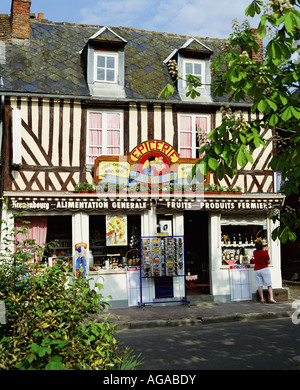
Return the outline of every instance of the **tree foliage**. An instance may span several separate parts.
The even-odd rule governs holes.
[[[257,29],[257,38],[267,40],[263,61],[254,60],[249,53],[258,52],[260,48],[248,24],[243,22],[242,27],[235,23],[234,30],[229,39],[229,44],[222,54],[216,58],[212,66],[214,77],[212,88],[214,96],[227,97],[228,102],[247,102],[252,105],[251,109],[254,119],[244,118],[239,114],[233,115],[228,107],[223,109],[223,123],[208,134],[209,142],[199,150],[201,154],[205,152],[205,156],[192,171],[194,176],[199,169],[203,175],[208,171],[215,172],[220,180],[227,174],[231,178],[238,173],[239,169],[244,168],[248,162],[253,163],[253,151],[260,147],[265,148],[268,142],[273,141],[276,151],[272,157],[269,166],[276,172],[281,172],[284,180],[281,190],[285,195],[298,194],[300,182],[300,116],[299,91],[300,69],[299,53],[300,43],[300,0],[271,0],[267,1],[253,0],[246,9],[245,15],[252,17],[260,14],[260,20]],[[295,230],[299,228],[299,210],[290,209],[281,213],[281,226],[273,231],[273,239],[279,238],[283,242],[296,240]],[[263,139],[261,129],[273,129],[273,137],[269,139]],[[161,95],[166,97],[168,89],[164,89]],[[193,96],[190,89],[186,94]]]

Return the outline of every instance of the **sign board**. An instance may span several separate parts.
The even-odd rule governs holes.
[[[103,210],[128,211],[134,210],[139,211],[151,209],[151,205],[150,201],[132,199],[128,200],[114,200],[94,198],[88,199],[72,199],[72,198],[57,200],[49,200],[39,199],[25,200],[21,198],[15,198],[10,200],[9,208],[14,210],[33,211],[52,211],[56,210],[63,211],[67,210],[70,211],[99,211]]]
[[[215,211],[230,211],[234,210],[247,211],[259,211],[268,210],[274,207],[274,203],[273,200],[269,200],[265,201],[261,200],[233,199],[226,199],[222,198],[216,199],[206,199],[204,198],[200,200],[195,199],[191,200],[185,199],[170,199],[166,200],[162,199],[157,205],[158,208],[163,208],[181,210],[192,210]]]
[[[149,140],[138,145],[130,152],[129,156],[100,156],[95,160],[94,171],[94,180],[96,184],[104,184],[108,183],[129,186],[139,183],[148,185],[159,184],[203,184],[205,178],[201,175],[193,179],[192,183],[188,183],[187,179],[194,165],[200,159],[190,159],[180,158],[176,150],[171,145],[166,142],[158,140]]]
[[[150,210],[152,202],[151,199],[134,198],[118,199],[101,198],[96,196],[88,198],[75,198],[53,199],[37,198],[31,199],[19,197],[11,198],[9,204],[9,208],[18,211],[34,211],[38,212],[45,211],[99,211],[104,210],[121,211],[137,211]],[[267,211],[273,209],[274,207],[279,208],[278,199],[237,199],[227,198],[209,199],[205,198],[199,199],[193,197],[192,199],[182,198],[169,198],[165,199],[161,198],[154,201],[158,209],[181,210],[225,211],[231,211],[235,210],[244,211]]]

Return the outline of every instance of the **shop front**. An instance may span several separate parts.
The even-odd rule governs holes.
[[[23,197],[10,197],[10,213],[26,209],[24,218],[30,222],[29,235],[38,242],[53,242],[57,245],[51,252],[45,253],[44,261],[49,266],[55,263],[67,262],[75,274],[82,266],[89,281],[92,289],[97,282],[103,284],[102,295],[112,297],[111,303],[113,307],[121,307],[170,302],[187,302],[198,297],[209,296],[216,302],[249,299],[249,290],[248,295],[243,292],[243,286],[232,296],[232,268],[249,269],[251,295],[255,295],[256,291],[254,280],[252,259],[255,239],[260,236],[270,253],[272,281],[275,288],[281,288],[280,244],[271,240],[271,231],[276,227],[271,218],[273,211],[280,207],[282,200],[281,195],[261,196],[258,201],[256,195],[238,195],[227,198],[217,195],[198,199],[194,197],[168,200],[160,198],[102,199],[96,194],[80,194],[70,197],[60,194],[53,197],[37,197],[29,196]],[[84,243],[81,256],[86,259],[86,263],[78,262],[78,243]]]
[[[282,207],[283,197],[279,194],[262,194],[208,193],[204,191],[209,178],[194,178],[191,183],[188,176],[197,159],[181,159],[173,147],[165,142],[155,140],[144,142],[133,149],[128,157],[101,156],[95,160],[94,171],[95,193],[30,192],[24,193],[6,192],[9,208],[6,217],[8,221],[12,213],[22,211],[30,223],[29,234],[38,243],[55,242],[55,248],[45,253],[43,260],[48,266],[58,263],[67,263],[76,277],[83,276],[88,278],[92,289],[98,282],[104,286],[101,292],[105,297],[112,296],[109,300],[113,307],[122,307],[161,303],[189,303],[192,299],[209,298],[217,302],[234,300],[251,299],[256,292],[254,281],[252,258],[255,238],[261,237],[270,252],[272,280],[276,288],[281,288],[280,243],[271,241],[271,231],[276,227],[271,218],[272,214]],[[237,278],[242,278],[240,283],[232,283]],[[241,282],[247,274],[247,283]]]

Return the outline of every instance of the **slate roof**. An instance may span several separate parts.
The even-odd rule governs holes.
[[[82,52],[89,39],[102,28],[99,26],[81,25],[62,23],[56,23],[33,19],[31,23],[31,35],[29,41],[6,44],[6,63],[0,66],[0,74],[3,78],[4,85],[1,90],[6,91],[30,94],[49,94],[65,96],[90,96],[86,80],[85,70],[83,64]],[[179,35],[147,31],[121,27],[110,27],[112,31],[126,41],[125,48],[125,91],[127,99],[157,99],[159,93],[166,83],[171,81],[167,65],[162,62],[175,50],[178,50],[191,37]],[[212,60],[220,51],[224,40],[194,37],[213,51]],[[176,94],[169,99],[176,100],[180,98]],[[111,35],[107,34],[105,38],[109,39]]]

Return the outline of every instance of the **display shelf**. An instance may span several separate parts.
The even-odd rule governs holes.
[[[241,247],[245,248],[250,247],[252,248],[255,247],[254,243],[252,244],[221,244],[221,246],[222,248],[227,247],[241,248]]]

